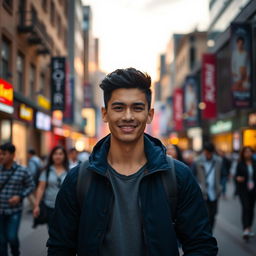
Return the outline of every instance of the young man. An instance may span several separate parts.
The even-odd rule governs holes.
[[[211,230],[213,230],[215,222],[215,217],[217,213],[218,199],[221,193],[221,179],[222,159],[215,154],[215,148],[213,144],[209,142],[206,142],[203,148],[203,152],[198,158],[195,163],[194,167],[196,168],[196,173],[198,181],[202,190],[203,195],[207,205]]]
[[[69,169],[71,169],[79,164],[80,162],[78,158],[78,150],[77,152],[76,148],[72,147],[74,148],[70,148],[68,152],[69,154]]]
[[[10,245],[11,251],[13,256],[20,256],[19,247],[18,231],[20,223],[22,210],[22,200],[32,192],[34,188],[34,183],[31,174],[23,167],[14,162],[15,151],[15,147],[12,143],[7,143],[0,146],[0,149],[2,153],[1,165],[0,170],[0,256],[8,256],[8,250],[7,246]]]
[[[177,237],[180,241],[185,255],[217,255],[217,247],[216,240],[211,236],[206,210],[201,192],[188,167],[178,161],[174,162],[178,188],[177,212],[175,226],[173,225],[169,201],[162,182],[162,174],[171,170],[167,160],[165,148],[160,141],[144,133],[146,125],[151,123],[154,112],[151,108],[151,77],[133,68],[119,69],[108,75],[99,86],[103,89],[105,106],[102,110],[103,121],[109,124],[110,134],[97,143],[90,157],[87,170],[92,173],[89,189],[80,208],[76,191],[79,167],[70,171],[57,197],[54,220],[49,230],[50,237],[48,241],[48,255],[57,255],[66,256],[77,255],[113,255],[132,256],[150,255],[165,256],[178,255]]]

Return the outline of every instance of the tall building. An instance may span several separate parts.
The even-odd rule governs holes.
[[[209,124],[209,136],[217,146],[218,148],[228,152],[235,150],[239,150],[242,145],[249,145],[256,149],[256,132],[255,128],[256,104],[256,73],[253,72],[256,62],[256,50],[254,46],[256,37],[256,1],[252,0],[232,0],[226,1],[216,0],[212,0],[209,5],[210,15],[210,22],[208,32],[208,50],[216,59],[216,65],[217,113],[216,119],[212,120],[208,120]],[[239,73],[242,68],[244,72],[245,81],[241,81]]]
[[[21,164],[26,164],[26,152],[28,148],[35,148],[39,154],[43,155],[48,153],[51,146],[51,108],[50,104],[51,84],[51,74],[50,65],[52,56],[67,56],[67,38],[68,20],[67,15],[68,5],[68,1],[56,1],[51,0],[37,1],[28,0],[24,1],[12,1],[2,0],[0,3],[0,108],[0,135],[1,143],[7,141],[11,141],[17,146],[17,159]]]

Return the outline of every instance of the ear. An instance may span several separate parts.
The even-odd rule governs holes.
[[[108,122],[107,115],[107,109],[104,107],[101,108],[102,119],[106,124]]]
[[[154,110],[152,107],[149,111],[147,120],[147,124],[150,124],[152,122],[154,114]]]

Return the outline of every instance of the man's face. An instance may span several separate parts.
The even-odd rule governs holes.
[[[108,123],[111,134],[113,138],[120,142],[131,143],[139,140],[143,136],[146,125],[147,124],[151,123],[153,117],[154,111],[153,109],[148,110],[148,104],[146,98],[145,93],[138,89],[118,89],[113,91],[110,99],[108,103],[107,108],[102,108],[102,115],[104,122]]]
[[[208,151],[209,150],[204,150],[204,154],[207,160],[211,160],[213,155],[213,153]]]
[[[14,159],[14,153],[10,153],[9,151],[2,151],[2,163],[3,165],[7,165],[11,163]]]
[[[240,39],[240,40],[237,41],[237,47],[239,50],[243,50],[244,48],[244,41]]]
[[[3,152],[4,151],[0,150],[0,165],[2,165],[3,161]]]

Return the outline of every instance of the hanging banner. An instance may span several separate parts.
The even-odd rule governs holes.
[[[234,107],[242,108],[251,106],[252,89],[251,68],[252,45],[251,44],[251,25],[243,23],[231,23],[231,43],[230,41],[231,48],[231,79],[232,85],[231,83],[233,101]]]
[[[64,111],[65,109],[65,85],[66,81],[65,58],[63,57],[53,57],[51,61],[51,97],[51,102],[52,110],[60,110]]]
[[[71,123],[73,120],[74,104],[73,106],[74,98],[74,79],[70,74],[70,69],[67,61],[66,64],[66,76],[65,95],[65,109],[64,114],[63,116],[65,121]]]
[[[216,59],[215,55],[211,54],[203,54],[202,67],[202,82],[201,80],[202,87],[201,92],[202,90],[202,102],[204,106],[202,109],[202,118],[205,119],[212,119],[216,118],[217,111],[216,110]]]
[[[195,76],[187,76],[185,81],[184,88],[184,119],[186,126],[186,127],[190,127],[197,126],[198,124],[198,112],[199,114],[198,105],[198,82]]]
[[[11,84],[6,81],[2,79],[0,79],[0,111],[2,111],[11,114],[14,112],[13,101],[13,88],[12,84]]]
[[[179,131],[183,129],[183,90],[181,89],[176,89],[174,92],[174,101],[173,108],[174,106],[173,113],[174,125],[174,129],[175,131]]]

